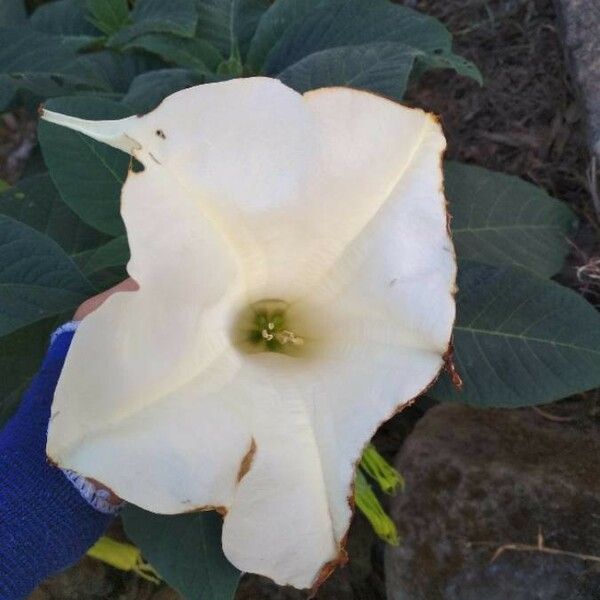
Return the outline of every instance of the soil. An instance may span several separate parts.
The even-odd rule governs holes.
[[[585,143],[583,115],[566,69],[552,0],[405,0],[404,4],[439,18],[449,27],[455,38],[455,50],[478,65],[483,74],[484,87],[448,72],[428,73],[410,92],[408,101],[440,115],[448,140],[447,157],[517,175],[535,183],[569,204],[581,218],[581,228],[572,241],[573,251],[561,276],[562,280],[585,294],[589,300],[600,305],[600,218],[594,212],[591,196],[596,184],[588,176],[589,155]],[[67,598],[117,600],[176,599],[177,595],[97,563],[94,568],[88,558],[66,575],[45,584],[31,600],[63,600]],[[324,587],[316,598],[354,598],[375,600],[384,598],[382,546],[363,526],[354,529],[360,533],[362,547],[360,568],[348,568]],[[386,455],[393,456],[416,421],[428,407],[425,399],[395,418],[380,430],[375,442]],[[246,598],[261,598],[259,580],[252,578],[245,581]],[[77,581],[78,591],[67,596],[65,580]],[[343,593],[335,595],[335,585],[343,586]],[[365,570],[365,548],[371,562]],[[90,568],[97,575],[82,577],[80,572],[91,573]],[[283,591],[281,598],[292,598]]]

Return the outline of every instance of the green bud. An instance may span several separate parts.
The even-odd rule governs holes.
[[[365,449],[361,458],[360,467],[378,484],[382,491],[388,494],[394,494],[398,489],[403,490],[405,485],[405,481],[399,472],[391,465],[386,460],[377,450],[373,444],[369,444]]]
[[[358,469],[356,473],[355,484],[355,501],[356,505],[369,521],[375,532],[378,536],[391,545],[399,545],[399,537],[396,526],[389,516],[387,515],[362,472]]]

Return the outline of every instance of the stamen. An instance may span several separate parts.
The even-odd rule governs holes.
[[[264,340],[270,341],[274,339],[274,335],[270,333],[269,333],[267,329],[263,329],[261,333],[262,336]],[[269,327],[269,329],[273,329],[271,328]]]
[[[288,330],[283,330],[274,334],[275,339],[283,345],[290,343],[295,346],[299,346],[304,344],[304,340],[299,336]]]

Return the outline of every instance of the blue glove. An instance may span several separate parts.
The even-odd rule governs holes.
[[[111,520],[114,509],[106,500],[107,492],[96,492],[93,485],[72,473],[66,473],[48,463],[45,450],[48,423],[53,394],[72,339],[74,326],[67,326],[57,330],[40,370],[24,396],[19,410],[0,433],[0,600],[18,600],[25,597],[45,578],[74,564],[101,535]]]

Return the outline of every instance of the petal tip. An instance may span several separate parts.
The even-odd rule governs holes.
[[[319,589],[338,567],[344,566],[348,561],[348,554],[345,549],[346,537],[340,541],[340,546],[338,556],[332,560],[324,564],[317,575],[310,589],[309,600],[316,597],[316,595]]]

